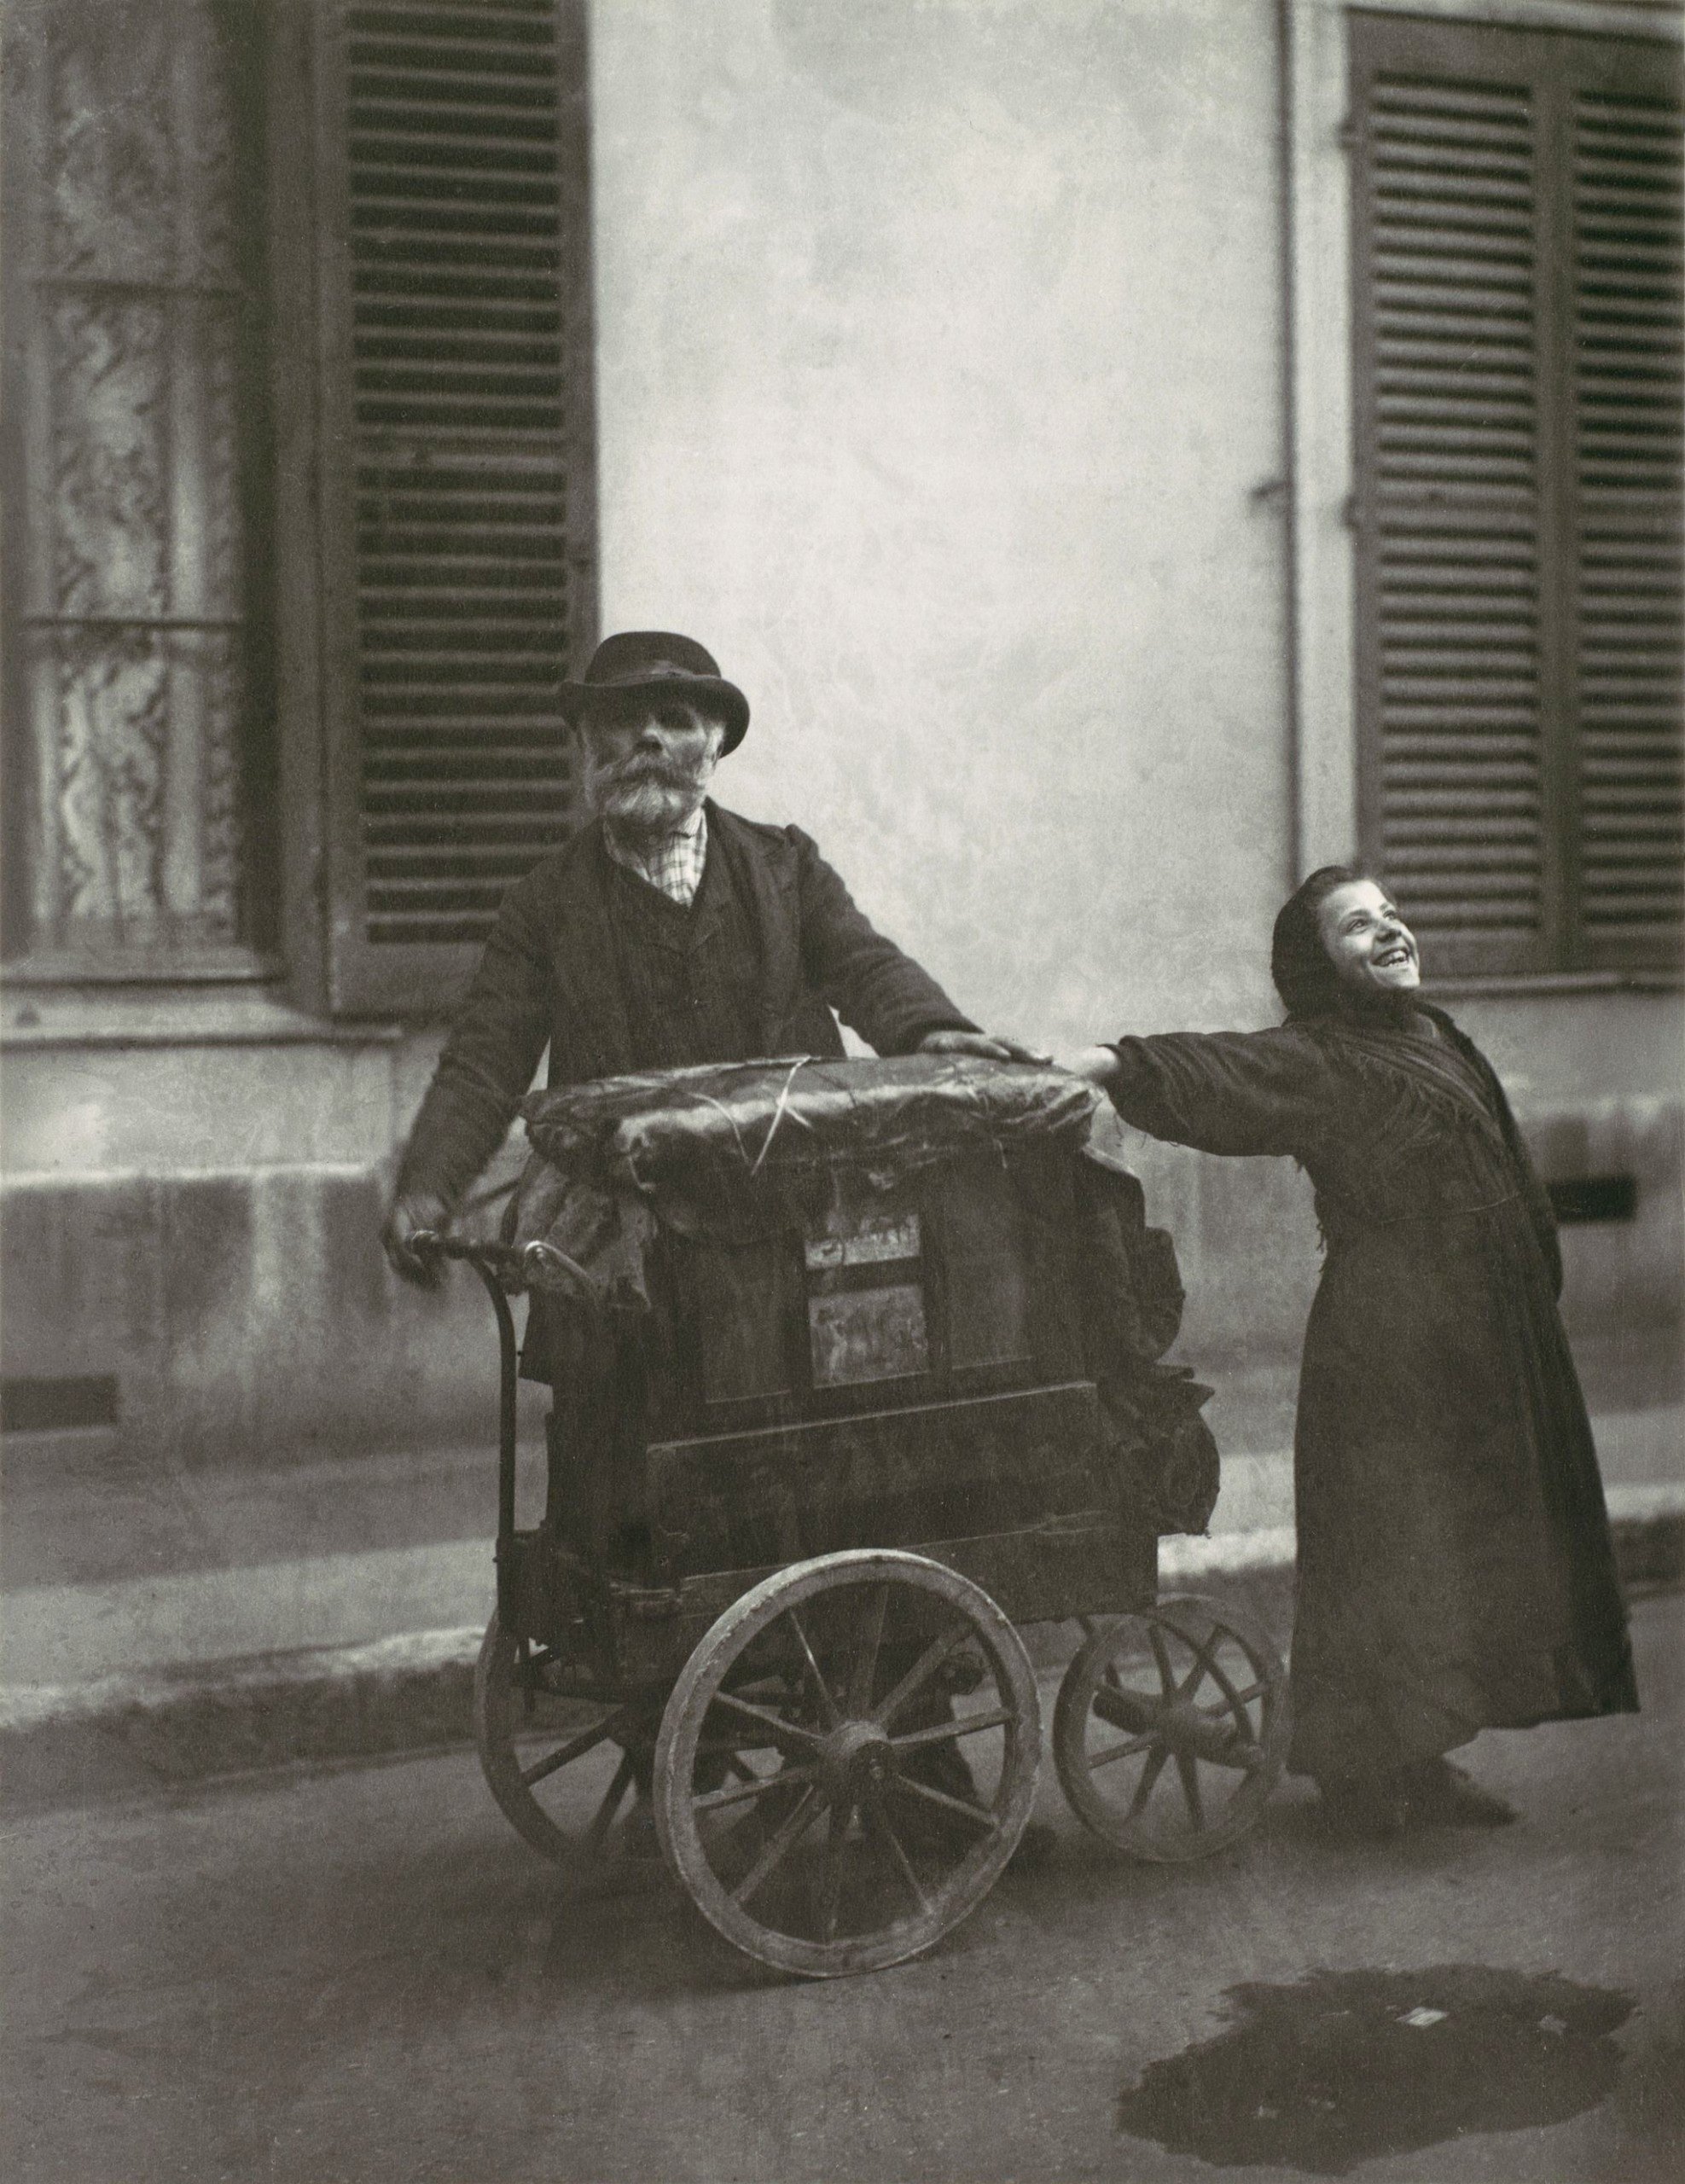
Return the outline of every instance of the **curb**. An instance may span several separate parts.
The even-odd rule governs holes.
[[[195,1665],[191,1670],[116,1674],[78,1685],[24,1687],[0,1693],[0,1809],[28,1809],[293,1763],[373,1756],[461,1742],[471,1737],[472,1689],[481,1630],[474,1627],[415,1632],[348,1647],[317,1648]]]
[[[416,1631],[352,1647],[315,1648],[197,1665],[190,1670],[117,1674],[77,1685],[19,1687],[0,1692],[0,1809],[15,1812],[49,1808],[100,1796],[132,1794],[299,1763],[364,1758],[469,1742],[474,1664],[482,1634],[478,1627]],[[1160,1551],[1160,1594],[1221,1580],[1234,1598],[1283,1638],[1290,1621],[1293,1532],[1284,1525],[1251,1532],[1164,1539]],[[1612,1525],[1622,1582],[1633,1589],[1676,1587],[1685,1579],[1685,1495],[1666,1486],[1612,1492]],[[1032,1632],[1029,1649],[1038,1668],[1055,1666],[1072,1650],[1067,1625]]]

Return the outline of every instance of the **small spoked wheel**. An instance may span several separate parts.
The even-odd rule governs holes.
[[[763,1582],[726,1610],[699,1644],[675,1686],[661,1723],[655,1767],[656,1825],[669,1862],[710,1924],[747,1955],[784,1971],[822,1977],[881,1969],[926,1950],[979,1903],[1006,1865],[1031,1814],[1040,1757],[1039,1705],[1033,1673],[1017,1633],[985,1593],[945,1566],[906,1552],[857,1550],[792,1565]]]
[[[1066,1673],[1056,1703],[1054,1740],[1056,1769],[1070,1804],[1091,1832],[1134,1856],[1158,1862],[1194,1861],[1230,1845],[1252,1827],[1284,1768],[1290,1731],[1285,1670],[1269,1636],[1248,1618],[1206,1600],[1184,1596],[1104,1624],[1089,1636]]]
[[[483,1773],[500,1808],[529,1845],[560,1865],[589,1867],[618,1859],[626,1847],[625,1821],[636,1809],[639,1779],[648,1786],[659,1714],[659,1697],[624,1703],[587,1698],[568,1689],[567,1664],[532,1647],[524,1660],[517,1639],[503,1629],[494,1612],[478,1658],[474,1693],[474,1721]]]

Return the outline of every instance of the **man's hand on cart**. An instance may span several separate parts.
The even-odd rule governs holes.
[[[927,1034],[919,1043],[918,1051],[926,1054],[958,1054],[999,1061],[1008,1061],[1046,1066],[1051,1058],[1047,1054],[1029,1048],[1020,1043],[1005,1036],[955,1030],[941,1030]]]
[[[437,1288],[443,1275],[443,1260],[437,1252],[418,1247],[416,1238],[439,1234],[448,1228],[452,1209],[439,1197],[421,1192],[396,1196],[389,1210],[382,1232],[382,1246],[392,1270],[405,1282],[425,1290]]]

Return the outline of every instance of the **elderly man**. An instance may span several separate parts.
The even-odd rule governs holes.
[[[1036,1059],[1012,1040],[984,1035],[916,964],[874,930],[801,830],[754,822],[713,805],[706,794],[718,762],[743,740],[750,706],[699,642],[665,632],[626,632],[599,645],[581,683],[563,686],[577,731],[583,793],[596,821],[508,892],[410,1136],[383,1236],[390,1263],[405,1280],[427,1284],[437,1270],[413,1248],[415,1233],[443,1227],[507,1131],[547,1045],[552,1086],[613,1074],[793,1053],[837,1055],[844,1051],[832,1008],[880,1053],[961,1052],[1004,1060]]]

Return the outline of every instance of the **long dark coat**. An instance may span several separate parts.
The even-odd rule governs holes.
[[[508,892],[415,1124],[400,1172],[399,1192],[427,1191],[453,1203],[503,1141],[548,1045],[551,1087],[622,1073],[636,1066],[605,885],[609,871],[597,827],[589,827]],[[758,957],[751,974],[758,996],[761,1054],[839,1055],[844,1051],[831,1008],[880,1054],[910,1053],[930,1031],[977,1028],[919,966],[872,926],[811,839],[798,828],[753,822],[708,803],[708,857],[729,856],[747,903]]]
[[[1426,1009],[1401,1025],[1319,1017],[1252,1034],[1182,1035],[1120,1041],[1116,1103],[1126,1120],[1152,1135],[1215,1153],[1292,1156],[1312,1180],[1327,1258],[1304,1340],[1295,1445],[1298,1597],[1292,1665],[1294,1769],[1327,1778],[1390,1768],[1453,1749],[1482,1729],[1634,1710],[1638,1705],[1621,1598],[1588,1416],[1556,1306],[1561,1270],[1552,1215],[1494,1072],[1442,1011]]]

